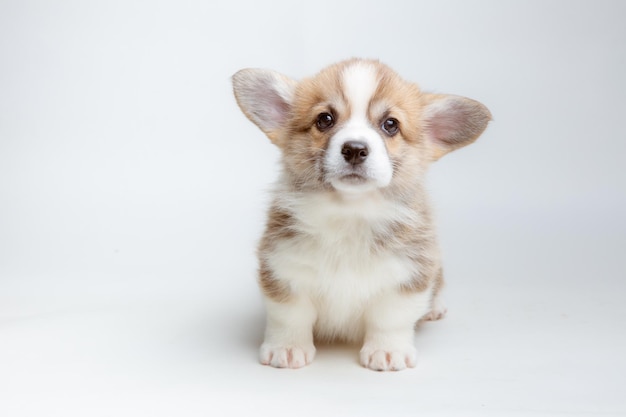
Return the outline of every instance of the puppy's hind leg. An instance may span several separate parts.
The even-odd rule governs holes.
[[[434,321],[442,319],[447,314],[447,309],[441,299],[441,290],[444,284],[443,273],[442,269],[440,267],[435,278],[434,284],[430,306],[430,311],[425,315],[424,315],[420,321],[428,320],[429,321]]]
[[[436,294],[431,302],[431,306],[430,311],[421,319],[428,321],[434,321],[439,320],[444,318],[447,312],[447,309],[441,299],[441,296],[438,294]]]

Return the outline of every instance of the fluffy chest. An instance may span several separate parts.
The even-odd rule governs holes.
[[[294,235],[276,242],[272,251],[266,257],[276,277],[294,291],[307,294],[318,307],[319,311],[331,312],[335,317],[355,318],[373,298],[388,291],[394,291],[418,272],[418,265],[394,245],[386,245],[387,241],[395,239],[393,232],[395,223],[411,221],[413,213],[381,199],[371,198],[363,200],[337,201],[328,196],[322,195],[289,202],[289,207],[295,221],[289,226],[295,231]]]
[[[306,293],[315,301],[348,305],[355,303],[361,303],[382,292],[399,287],[403,283],[409,280],[416,271],[416,266],[405,257],[385,250],[378,252],[367,238],[360,240],[355,237],[344,236],[343,240],[334,234],[327,239],[323,238],[303,238],[282,242],[273,253],[270,259],[270,263],[278,279],[286,283],[293,291]]]

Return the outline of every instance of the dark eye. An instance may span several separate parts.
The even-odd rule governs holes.
[[[393,118],[388,118],[383,121],[383,122],[381,126],[382,130],[390,136],[393,136],[398,132],[399,128],[399,123],[397,119]]]
[[[329,113],[325,112],[319,114],[316,121],[316,125],[318,129],[322,132],[327,130],[333,127],[335,122],[333,115]]]

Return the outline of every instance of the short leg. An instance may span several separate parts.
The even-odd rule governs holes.
[[[260,360],[262,364],[280,368],[299,368],[311,363],[315,355],[315,348],[313,344],[313,326],[316,316],[315,310],[311,302],[305,297],[297,297],[293,296],[286,302],[277,302],[266,299],[267,319],[265,339],[260,348]]]
[[[423,317],[423,320],[435,321],[444,318],[447,312],[447,309],[441,299],[440,295],[436,295],[433,299],[431,303],[431,308],[429,312]]]
[[[441,294],[444,283],[443,271],[441,267],[440,267],[435,277],[432,296],[432,299],[428,313],[423,317],[422,317],[421,321],[427,320],[432,321],[439,320],[443,318],[447,312],[447,309],[444,304],[441,300]]]
[[[414,345],[414,323],[427,312],[430,306],[430,291],[419,292],[409,293],[396,292],[384,294],[369,307],[366,316],[366,331],[364,343],[360,353],[361,364],[369,369],[381,371],[395,371],[417,366],[417,351]]]

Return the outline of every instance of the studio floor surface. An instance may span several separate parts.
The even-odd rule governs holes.
[[[481,416],[626,416],[626,348],[623,261],[617,256],[623,247],[623,231],[606,228],[573,231],[565,225],[554,222],[540,230],[527,227],[493,228],[484,232],[472,251],[463,249],[468,241],[448,242],[448,283],[447,292],[448,316],[442,321],[423,324],[415,334],[420,356],[417,368],[396,373],[376,373],[358,365],[358,346],[319,346],[315,363],[301,370],[279,370],[259,365],[256,350],[262,336],[263,318],[261,303],[250,279],[250,289],[241,293],[215,282],[212,289],[185,296],[176,293],[151,297],[56,297],[54,302],[43,294],[3,299],[0,326],[0,416],[197,416],[212,415]]]

